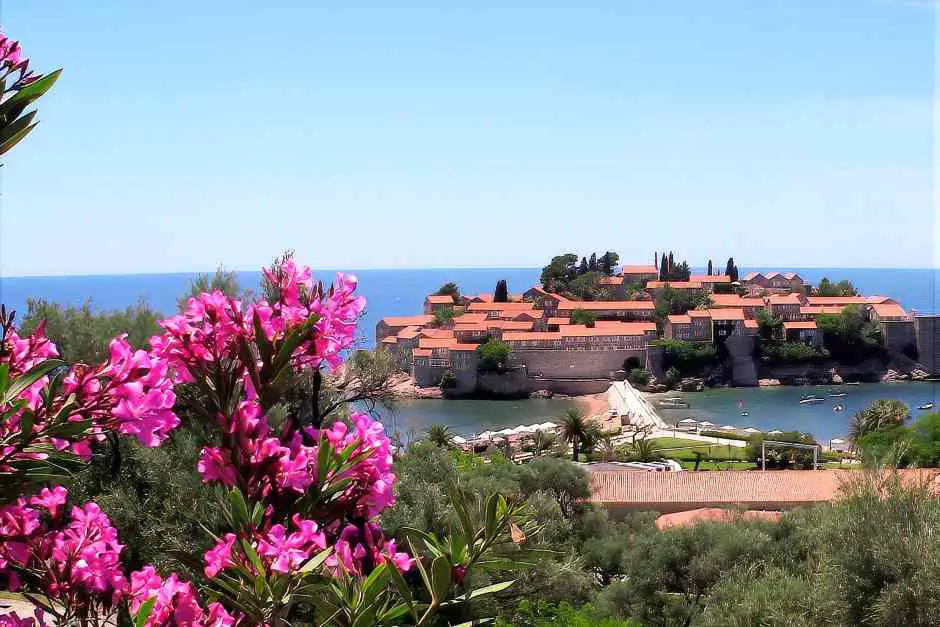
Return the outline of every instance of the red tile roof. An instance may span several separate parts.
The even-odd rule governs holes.
[[[730,277],[726,275],[690,275],[689,280],[693,282],[708,283],[730,283],[731,281]]]
[[[817,325],[815,321],[786,321],[782,323],[785,330],[798,329],[817,329]]]
[[[548,317],[547,324],[551,325],[555,325],[570,324],[570,318],[568,317]]]
[[[489,328],[485,322],[480,323],[464,324],[459,324],[455,325],[453,329],[455,333],[460,332],[485,332]]]
[[[804,470],[732,471],[691,472],[687,471],[669,472],[601,471],[592,473],[591,480],[592,501],[610,506],[615,505],[639,507],[680,509],[684,506],[691,508],[707,505],[791,505],[828,501],[840,496],[844,483],[856,477],[860,478],[863,471],[841,470]],[[933,469],[899,471],[904,482],[936,482],[938,470]]]
[[[744,276],[743,280],[746,281],[751,281],[755,279],[760,276],[764,276],[761,273],[757,272],[751,272]]]
[[[428,324],[434,320],[434,316],[421,314],[423,315],[405,316],[392,316],[383,318],[382,322],[390,327],[405,327],[415,325],[422,326]]]
[[[791,294],[774,294],[768,297],[768,302],[772,305],[802,305],[802,301],[799,294],[789,293]]]
[[[810,315],[833,314],[840,314],[843,310],[843,306],[801,306],[800,311],[801,314]]]
[[[456,351],[475,351],[479,346],[478,344],[464,343],[458,343],[451,346],[449,350]]]
[[[396,344],[398,339],[394,336],[386,336],[388,337],[383,338],[382,343],[389,344]]]
[[[592,311],[630,310],[646,310],[651,311],[655,309],[655,303],[652,301],[644,301],[630,300],[628,301],[570,301],[559,304],[558,311],[572,311],[578,309],[582,309]]]
[[[694,309],[692,310],[688,310],[686,315],[692,318],[710,318],[712,313],[708,310],[700,309]]]
[[[560,340],[562,336],[559,332],[507,332],[503,334],[503,340],[509,342],[509,341],[536,340]]]
[[[426,301],[431,304],[454,304],[454,298],[450,295],[430,295],[426,297]]]
[[[715,309],[709,310],[710,315],[713,320],[724,321],[745,320],[744,310],[740,308],[723,308],[721,309]]]
[[[634,335],[643,335],[647,333],[656,331],[656,323],[632,322],[625,323],[616,323],[607,325],[597,324],[594,328],[589,328],[582,325],[560,325],[559,330],[560,334],[565,337],[621,336]]]
[[[772,522],[778,522],[783,514],[778,511],[749,510],[745,511],[738,511],[734,509],[712,508],[702,508],[694,510],[664,514],[656,518],[655,524],[658,531],[678,527],[690,527],[703,522],[731,523],[740,518],[746,520],[760,520]]]
[[[453,338],[454,336],[453,330],[448,329],[427,328],[420,330],[420,334],[425,337],[434,338]]]
[[[429,349],[425,349],[417,348],[412,353],[414,357],[429,357],[432,355],[432,351]]]
[[[488,320],[480,324],[488,328],[495,328],[505,330],[521,331],[526,330],[531,330],[534,326],[534,321],[512,320]]]
[[[464,313],[453,318],[453,322],[456,324],[469,324],[481,322],[486,320],[486,313]]]
[[[397,332],[397,339],[412,339],[418,336],[420,332],[420,327],[416,326],[409,326]]]
[[[759,327],[757,320],[749,319],[745,319],[744,324],[745,328],[752,329],[758,329]]]
[[[873,311],[880,317],[885,318],[908,318],[908,313],[899,305],[891,303],[887,304],[874,304],[871,306]]]
[[[709,297],[712,307],[738,307],[743,306],[742,297],[736,294],[711,294]]]
[[[673,324],[691,324],[692,318],[688,315],[668,315],[668,321]]]
[[[445,348],[449,348],[457,344],[456,340],[453,338],[435,338],[421,337],[419,340],[418,347],[424,349]]]
[[[889,303],[897,303],[889,297],[879,296],[809,296],[807,299],[809,305],[832,305],[866,304]]]
[[[649,289],[656,289],[668,287],[675,289],[700,289],[703,287],[701,282],[693,281],[649,281],[646,286]]]
[[[534,304],[530,302],[503,302],[499,303],[487,302],[475,302],[468,305],[468,311],[473,312],[504,311],[510,311],[515,312],[531,310],[534,308]]]
[[[649,265],[627,265],[621,267],[620,274],[625,275],[640,275],[647,274],[658,275],[659,270],[655,266]]]

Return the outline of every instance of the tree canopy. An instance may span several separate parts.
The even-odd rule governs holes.
[[[812,294],[815,296],[827,296],[831,297],[838,296],[858,296],[859,292],[850,280],[843,280],[836,282],[830,281],[827,277],[823,277],[820,281],[818,285],[812,288]]]

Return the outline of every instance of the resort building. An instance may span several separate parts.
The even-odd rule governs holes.
[[[806,292],[809,286],[797,273],[789,272],[784,273],[776,272],[763,273],[757,272],[750,272],[740,281],[743,287],[752,295],[770,294],[795,293],[802,294]]]
[[[767,308],[776,317],[783,321],[797,321],[801,319],[801,308],[804,304],[801,295],[796,293],[791,293],[787,294],[773,294],[767,298]]]
[[[710,302],[709,309],[732,308],[739,308],[743,309],[745,315],[745,319],[756,319],[759,312],[765,310],[767,307],[766,299],[759,297],[745,297],[735,294],[711,294],[709,297]]]
[[[786,341],[802,343],[811,346],[818,347],[822,345],[823,341],[822,333],[817,327],[815,320],[805,321],[787,321],[783,323],[783,331]]]
[[[579,309],[591,312],[600,320],[641,321],[652,320],[655,312],[655,302],[649,301],[624,300],[626,301],[567,301],[560,303],[551,315],[559,317],[570,317],[573,312]]]
[[[708,310],[712,323],[712,335],[715,340],[721,340],[733,335],[735,336],[746,335],[745,319],[743,309],[726,308],[720,309]]]
[[[424,314],[431,315],[444,310],[453,310],[455,303],[453,296],[449,295],[430,295],[425,298],[424,305]]]
[[[378,342],[391,335],[395,335],[404,329],[411,326],[422,327],[431,323],[434,318],[432,315],[416,315],[414,316],[392,316],[383,318],[377,325],[376,330],[376,338]]]
[[[913,316],[909,315],[899,304],[892,303],[876,303],[868,306],[870,319],[877,324],[881,333],[885,347],[891,350],[912,354],[916,353],[916,341]]]
[[[646,285],[646,291],[655,297],[656,292],[663,289],[668,288],[686,293],[693,297],[703,294],[706,291],[701,282],[691,281],[649,281]]]
[[[703,286],[703,290],[707,293],[712,293],[715,289],[715,285],[722,285],[727,286],[730,290],[731,284],[731,278],[726,275],[691,275],[688,282],[699,283]]]
[[[677,315],[669,315],[664,324],[664,338],[694,342],[712,342],[712,322],[708,310],[690,310],[687,314]]]

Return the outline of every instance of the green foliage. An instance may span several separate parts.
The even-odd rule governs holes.
[[[450,324],[457,315],[453,309],[449,307],[443,307],[435,310],[433,315],[433,319],[430,324],[430,326],[439,328],[446,327]]]
[[[629,372],[631,370],[635,368],[641,368],[642,364],[639,358],[635,356],[630,356],[625,360],[623,365],[623,369]]]
[[[589,422],[581,410],[577,408],[572,408],[567,410],[560,420],[560,429],[561,435],[565,442],[569,443],[572,448],[572,460],[578,461],[580,453],[582,449],[591,445],[592,441],[592,433],[589,427]]]
[[[851,281],[846,280],[842,280],[838,282],[832,282],[827,277],[823,277],[817,286],[812,289],[812,295],[817,296],[857,296],[860,294]]]
[[[718,358],[717,351],[713,345],[706,343],[695,343],[672,339],[661,339],[650,342],[651,346],[662,348],[664,352],[664,365],[668,368],[674,367],[684,376],[698,374],[704,369],[717,364]]]
[[[82,307],[67,306],[42,300],[28,299],[27,312],[20,325],[20,333],[25,335],[30,333],[45,321],[45,335],[56,344],[63,359],[68,362],[101,363],[109,357],[109,342],[113,337],[127,332],[127,340],[134,348],[143,348],[149,343],[149,339],[160,332],[157,321],[163,317],[143,301],[122,311],[100,312],[95,310],[89,300]]]
[[[739,277],[738,267],[735,264],[733,257],[729,257],[726,264],[725,272],[724,274],[730,278],[732,282],[738,281]]]
[[[551,457],[540,457],[523,466],[519,474],[519,484],[524,496],[528,497],[540,493],[546,494],[554,499],[563,515],[567,518],[572,517],[577,501],[590,497],[590,490],[586,472],[565,460]]]
[[[455,302],[457,302],[460,296],[459,288],[457,284],[453,282],[448,282],[441,286],[434,294],[443,296],[448,295],[453,297]]]
[[[476,351],[479,357],[478,364],[478,369],[482,372],[495,372],[499,373],[503,372],[508,368],[511,352],[509,345],[494,338],[489,338],[486,342],[477,347]]]
[[[830,356],[828,350],[824,348],[819,348],[799,342],[772,341],[770,342],[762,342],[760,346],[762,362],[769,364],[786,364],[819,362],[827,360]]]
[[[451,448],[453,445],[453,441],[455,436],[446,425],[440,424],[433,424],[427,429],[426,436],[427,440],[436,446],[447,448]]]
[[[590,328],[594,327],[597,319],[597,314],[593,311],[579,308],[573,310],[570,319],[572,324],[579,324]]]
[[[668,255],[663,253],[659,270],[659,281],[686,281],[690,278],[691,270],[689,265],[686,261],[676,264],[673,253],[669,251]]]
[[[650,372],[642,368],[632,368],[628,374],[628,381],[632,384],[638,386],[644,386],[648,384],[650,380]]]
[[[809,449],[776,445],[769,445],[765,447],[766,457],[766,468],[771,469],[783,469],[788,468],[813,469],[813,451]],[[816,439],[810,434],[798,432],[786,432],[770,436],[763,434],[757,434],[749,438],[746,450],[746,459],[761,465],[761,445],[764,440],[776,442],[795,443],[807,445],[817,445]]]
[[[766,309],[760,309],[757,314],[756,320],[758,324],[759,333],[762,340],[769,341],[783,337],[783,321]]]
[[[2,100],[0,104],[0,155],[5,154],[29,134],[38,123],[33,121],[38,110],[25,111],[28,107],[42,96],[54,85],[63,70],[59,69],[45,75],[35,74],[32,82],[22,86],[17,85],[21,82],[13,76],[13,72],[6,71],[0,93]]]
[[[668,315],[686,314],[689,310],[705,306],[709,303],[708,295],[704,294],[691,295],[687,290],[678,290],[668,286],[655,290],[655,304],[654,319],[661,323],[665,321]]]
[[[200,274],[191,280],[188,292],[177,299],[177,307],[180,312],[184,311],[189,300],[203,293],[208,293],[219,291],[230,297],[245,300],[250,300],[254,297],[249,290],[242,291],[235,271],[226,271],[220,266],[211,277],[207,274]]]
[[[609,291],[600,284],[602,278],[612,275],[619,260],[619,255],[611,250],[598,258],[596,254],[592,254],[589,262],[582,258],[583,263],[579,263],[579,257],[573,253],[567,253],[553,257],[550,263],[543,268],[541,275],[541,283],[548,290],[564,294],[582,300],[601,300],[609,296]]]
[[[665,373],[667,379],[673,382],[677,382],[681,377],[681,373],[677,367],[674,365],[668,368]]]
[[[849,305],[838,315],[821,315],[817,317],[817,326],[824,334],[824,343],[833,358],[845,363],[856,363],[869,358],[880,358],[884,356],[881,334],[878,325],[870,321],[864,309],[857,305]]]
[[[907,405],[900,401],[880,399],[874,401],[866,408],[855,413],[849,425],[849,438],[853,443],[860,444],[863,437],[875,431],[889,426],[902,425],[910,418],[910,410]]]

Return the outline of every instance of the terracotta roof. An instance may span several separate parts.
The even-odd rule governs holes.
[[[410,326],[403,329],[397,333],[397,339],[411,339],[418,336],[420,332],[420,327],[416,326]]]
[[[768,297],[768,302],[772,305],[776,304],[781,305],[779,304],[801,305],[802,301],[799,294],[789,293],[791,294],[774,294]]]
[[[724,308],[722,309],[717,309],[709,310],[712,319],[720,321],[737,320],[745,320],[744,310],[740,308]]]
[[[712,313],[708,310],[701,309],[694,309],[692,310],[688,310],[686,314],[687,315],[692,318],[710,318]]]
[[[658,275],[659,270],[655,266],[649,265],[627,265],[621,267],[620,272],[621,275],[640,274],[649,274]]]
[[[419,340],[418,347],[423,349],[446,348],[450,348],[458,343],[454,338],[435,338],[421,337]]]
[[[414,357],[429,357],[432,355],[432,351],[429,349],[425,349],[417,348],[412,353]]]
[[[675,289],[702,289],[702,282],[691,281],[649,281],[646,286],[648,289],[656,289],[668,287]]]
[[[745,281],[751,281],[760,276],[764,276],[759,272],[750,272],[742,279]]]
[[[690,527],[703,522],[729,523],[741,518],[745,520],[762,520],[772,522],[778,522],[782,516],[782,512],[776,511],[749,510],[743,511],[733,509],[713,508],[702,508],[694,510],[664,514],[656,518],[655,524],[657,529],[661,530],[678,527]]]
[[[872,309],[879,317],[888,318],[900,317],[904,318],[908,317],[908,313],[900,305],[894,304],[872,304]]]
[[[552,325],[561,325],[570,323],[570,317],[549,317],[547,320],[547,324]]]
[[[843,306],[801,306],[800,311],[801,314],[813,315],[830,314],[840,314],[843,310]]]
[[[743,301],[742,297],[736,294],[711,294],[709,298],[713,307],[739,307],[743,305]]]
[[[539,292],[541,295],[553,298],[561,302],[567,301],[568,299],[560,295],[555,293],[549,292],[539,285],[540,286],[535,286],[526,291],[523,295],[531,291]]]
[[[453,318],[453,322],[456,324],[469,324],[481,322],[486,320],[486,313],[465,313]]]
[[[694,282],[707,283],[730,283],[731,281],[730,277],[726,275],[690,275],[689,280]]]
[[[723,505],[796,504],[829,501],[840,495],[844,482],[863,471],[841,470],[803,470],[691,472],[687,471],[667,472],[602,471],[592,473],[591,480],[592,501],[610,505],[623,505],[654,508],[658,505],[677,506]],[[935,469],[900,471],[904,482],[934,482],[939,471]]]
[[[744,324],[745,328],[752,329],[758,329],[759,327],[757,320],[749,319],[745,319]]]
[[[474,323],[470,324],[458,324],[454,326],[453,330],[455,333],[460,332],[483,332],[487,331],[489,327],[484,323]]]
[[[816,321],[786,321],[782,323],[785,330],[798,329],[817,329]]]
[[[383,337],[382,343],[391,344],[396,344],[398,339],[394,336],[388,336],[384,338]]]
[[[534,308],[534,304],[530,302],[503,302],[499,303],[489,302],[475,302],[468,305],[468,311],[473,312],[504,311],[513,311],[515,312],[531,310]]]
[[[862,304],[897,303],[892,298],[881,296],[809,296],[807,299],[809,305],[839,305]]]
[[[561,325],[558,330],[563,337],[580,337],[613,336],[643,335],[648,332],[656,332],[656,324],[652,323],[635,322],[633,323],[623,323],[608,325],[597,325],[593,328],[589,328],[582,325]]]
[[[454,304],[454,298],[450,295],[430,295],[426,297],[426,301],[431,304]]]
[[[692,318],[688,315],[668,315],[668,321],[673,324],[691,324]]]
[[[779,276],[784,278],[788,280],[792,280],[795,278],[800,278],[799,275],[793,272],[787,272],[783,273],[779,272],[771,272],[764,275],[767,279],[771,279]]]
[[[458,343],[451,346],[449,350],[456,351],[475,351],[479,346],[478,344],[464,343]]]
[[[427,328],[420,330],[420,334],[425,337],[432,338],[453,338],[454,336],[453,330],[448,329]]]
[[[421,314],[422,315],[404,316],[392,316],[383,318],[382,322],[388,326],[393,327],[405,327],[415,325],[422,326],[428,324],[434,320],[434,316]]]
[[[534,321],[510,320],[493,320],[488,320],[482,323],[481,324],[487,328],[496,328],[504,330],[522,331],[527,330],[531,330],[534,326]]]
[[[471,301],[486,302],[493,302],[493,295],[490,293],[481,293],[480,295],[474,296],[469,297]]]
[[[508,332],[503,334],[503,340],[507,342],[515,340],[519,341],[524,340],[560,340],[562,336],[557,332]]]
[[[741,306],[750,307],[759,307],[763,308],[766,304],[764,299],[760,297],[741,297],[740,302]]]
[[[558,311],[572,311],[578,309],[593,311],[628,310],[655,310],[655,303],[652,301],[642,301],[631,300],[627,301],[570,301],[559,304]]]
[[[512,320],[517,321],[527,319],[532,322],[541,318],[540,312],[536,311],[524,311],[516,313],[512,316]]]

